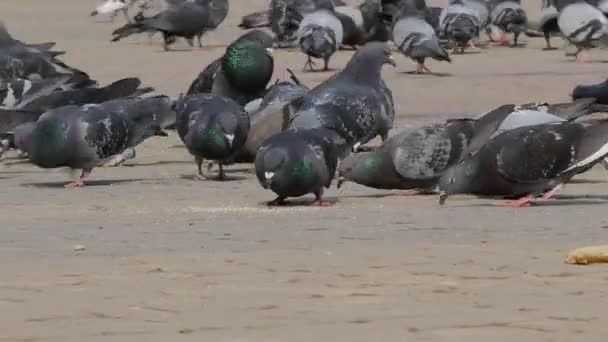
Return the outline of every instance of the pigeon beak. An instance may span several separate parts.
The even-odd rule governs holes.
[[[444,191],[440,191],[439,196],[439,203],[440,205],[444,205],[448,197],[448,194]]]
[[[388,55],[387,58],[388,62],[386,62],[394,67],[398,66],[397,65],[396,62],[394,58],[391,53],[391,55]]]
[[[235,137],[234,134],[225,134],[225,136],[228,141],[229,145],[232,145],[234,138]]]
[[[343,176],[339,176],[337,183],[337,189],[340,189],[342,185],[343,185],[346,180]]]

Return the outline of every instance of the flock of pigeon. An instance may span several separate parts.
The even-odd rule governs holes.
[[[198,177],[205,179],[217,163],[219,180],[225,180],[224,166],[236,163],[253,163],[260,185],[278,195],[269,205],[282,205],[287,198],[315,194],[314,204],[327,205],[322,195],[336,177],[338,189],[348,181],[375,188],[407,190],[411,194],[438,191],[441,205],[451,193],[517,198],[504,204],[520,207],[549,198],[573,177],[602,162],[608,171],[608,120],[588,115],[608,111],[608,82],[575,87],[571,103],[555,104],[537,103],[503,105],[475,118],[454,119],[391,133],[395,117],[394,96],[382,77],[383,65],[395,65],[390,44],[419,63],[416,72],[429,72],[425,58],[449,61],[448,46],[456,53],[480,43],[482,31],[499,44],[508,44],[505,33],[512,33],[515,47],[521,33],[532,34],[520,4],[512,0],[453,0],[443,9],[427,7],[423,0],[365,0],[358,8],[329,0],[271,0],[268,10],[244,16],[240,26],[249,30],[228,45],[223,56],[207,65],[180,97],[148,96],[154,89],[141,86],[139,78],[125,78],[102,88],[84,72],[67,65],[57,58],[65,52],[53,50],[55,43],[28,44],[12,38],[5,27],[0,25],[0,155],[11,148],[17,151],[41,168],[67,167],[83,171],[68,187],[83,187],[85,177],[97,166],[115,166],[135,157],[135,147],[151,136],[167,136],[167,131],[175,129],[197,165]],[[146,0],[105,0],[92,14],[114,15],[122,10],[129,21],[114,32],[113,42],[136,33],[162,33],[165,50],[180,37],[192,45],[223,22],[228,12],[228,0],[172,0],[163,11],[151,16],[144,15],[152,6]],[[607,28],[600,4],[569,0],[545,4],[540,30],[548,38],[557,26],[564,38],[579,48],[578,56],[603,38]],[[291,80],[271,82],[275,65],[271,47],[294,47],[298,46],[307,56],[305,68],[314,69],[314,58],[322,59],[327,70],[330,57],[345,45],[357,50],[343,69],[310,90],[289,69]],[[141,12],[131,19],[126,9],[137,4]],[[383,143],[376,148],[365,145],[377,136]],[[204,172],[204,161],[210,162]]]

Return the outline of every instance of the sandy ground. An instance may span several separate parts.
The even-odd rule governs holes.
[[[601,265],[582,267],[564,265],[563,258],[570,248],[606,242],[608,230],[606,173],[598,168],[576,179],[551,203],[521,210],[494,207],[495,201],[457,196],[440,208],[435,197],[403,197],[350,184],[339,191],[328,190],[332,208],[297,206],[268,210],[262,203],[274,197],[260,188],[248,164],[230,167],[231,182],[192,181],[195,165],[174,135],[166,139],[152,139],[138,149],[138,158],[122,168],[95,169],[87,188],[70,191],[61,188],[70,175],[62,171],[41,170],[9,157],[0,164],[0,223],[0,341],[316,341],[604,341],[608,331],[605,321],[607,268]],[[601,81],[606,75],[606,51],[593,52],[600,62],[581,66],[568,61],[562,51],[540,52],[543,41],[529,39],[527,48],[492,48],[454,58],[454,64],[430,62],[429,67],[446,76],[408,76],[415,64],[398,55],[398,68],[383,72],[398,102],[398,126],[476,114],[503,103],[538,101],[566,101],[575,84]],[[33,42],[53,40],[68,53],[64,59],[105,83],[134,74],[163,94],[178,95],[205,65],[222,53],[223,46],[239,33],[236,26],[242,13],[264,7],[264,0],[232,1],[231,15],[218,31],[205,37],[208,48],[164,53],[159,45],[147,45],[145,37],[109,44],[109,32],[120,23],[97,23],[87,16],[95,0],[1,0],[0,15],[17,38]],[[305,57],[295,51],[276,51],[276,77],[284,77],[287,65],[299,71]],[[301,74],[303,82],[313,85],[327,78],[330,73]],[[343,51],[331,64],[339,69],[351,54]],[[538,2],[528,2],[531,13],[537,13]],[[85,251],[74,252],[75,245],[85,245]]]

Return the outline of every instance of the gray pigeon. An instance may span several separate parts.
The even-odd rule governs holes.
[[[338,187],[345,181],[352,181],[359,184],[375,188],[386,189],[413,189],[414,193],[430,191],[434,188],[443,172],[449,167],[459,162],[465,155],[475,129],[475,120],[451,120],[442,124],[434,124],[405,130],[387,140],[383,145],[369,152],[353,153],[340,163]]]
[[[257,104],[255,109],[249,112],[251,126],[244,146],[235,156],[235,162],[253,162],[255,158],[256,152],[263,141],[284,129],[288,123],[283,114],[283,107],[293,100],[306,94],[309,90],[306,86],[285,81],[277,83],[268,89],[264,97],[256,100]]]
[[[608,20],[600,10],[593,6],[581,0],[556,0],[555,6],[559,12],[558,23],[561,32],[568,41],[576,46],[577,50],[576,55],[577,62],[590,62],[591,60],[586,51],[592,47],[600,40],[605,39],[608,32]]]
[[[341,156],[345,156],[360,145],[366,143],[379,134],[384,141],[388,136],[388,132],[392,127],[395,115],[392,94],[381,77],[381,69],[384,64],[395,65],[391,52],[385,43],[373,42],[367,44],[356,52],[344,68],[329,79],[316,87],[302,97],[293,101],[284,108],[285,115],[290,118],[289,128],[296,129],[308,129],[322,127],[336,132],[338,140],[334,141]]]
[[[259,30],[253,30],[242,35],[228,46],[224,55],[211,63],[202,71],[192,83],[187,91],[188,95],[200,93],[211,93],[229,97],[243,106],[253,99],[263,96],[267,85],[272,76],[274,68],[274,60],[270,49],[273,40],[266,32]]]
[[[133,34],[148,32],[160,32],[163,34],[164,46],[165,51],[169,51],[169,45],[173,43],[176,37],[184,37],[191,47],[193,44],[193,38],[197,38],[198,46],[202,47],[202,37],[205,33],[218,27],[227,15],[229,8],[228,0],[194,0],[192,1],[186,1],[168,8],[155,16],[147,18],[142,16],[133,23],[128,23],[122,27],[114,31],[112,41],[118,41]]]
[[[324,71],[328,71],[328,64],[331,57],[339,48],[343,38],[343,29],[342,24],[336,15],[332,6],[327,6],[316,10],[304,16],[300,26],[298,37],[301,51],[307,55],[307,61],[304,67],[304,71],[308,67],[310,71],[313,71],[314,62],[312,60],[313,57],[323,59],[324,63]]]
[[[447,61],[451,63],[451,60],[444,48],[440,46],[439,41],[434,29],[425,20],[422,12],[411,6],[404,6],[401,10],[399,18],[394,25],[393,30],[393,41],[400,51],[406,56],[412,59],[418,63],[416,73],[431,72],[425,65],[425,58],[431,58],[442,61]]]
[[[42,51],[28,45],[13,38],[8,32],[4,24],[0,23],[0,83],[21,79],[38,80],[51,78],[55,77],[70,76],[73,83],[79,83],[85,85],[90,85],[95,84],[85,72],[69,67],[54,57],[54,55],[47,50]]]
[[[513,33],[513,42],[512,46],[518,46],[518,39],[521,33],[525,33],[527,30],[527,15],[520,3],[520,0],[493,0],[489,2],[490,4],[490,23],[501,31],[498,38],[494,40],[503,45],[507,45],[508,41],[506,37],[506,33]]]
[[[257,28],[266,27],[270,26],[270,19],[268,10],[264,10],[260,11],[254,12],[253,13],[246,15],[242,17],[241,22],[238,26],[243,29],[250,29]]]
[[[554,5],[554,0],[543,0],[541,10],[541,16],[539,24],[539,30],[542,32],[546,42],[546,47],[542,50],[553,50],[557,48],[552,47],[550,40],[552,35],[560,34],[560,30],[558,24],[558,17],[559,13]]]
[[[385,25],[381,17],[381,4],[375,0],[363,0],[360,5],[356,7],[345,5],[335,7],[335,11],[338,18],[342,24],[344,34],[341,44],[344,46],[350,46],[354,48],[359,45],[363,45],[369,41],[378,40],[378,35],[382,35],[382,31],[386,30]],[[380,41],[386,41],[388,38],[384,38]]]
[[[84,178],[89,175],[93,168],[100,165],[139,143],[145,137],[161,134],[162,128],[157,121],[156,113],[129,112],[125,114],[105,110],[99,106],[66,106],[44,113],[35,124],[29,135],[25,137],[28,156],[35,165],[44,168],[68,167],[74,169],[81,169],[83,173],[73,182],[66,185],[67,188],[84,186]]]
[[[49,110],[69,105],[74,105],[97,104],[112,100],[117,98],[140,95],[153,91],[153,88],[139,88],[142,82],[137,78],[126,78],[112,83],[103,88],[87,88],[58,91],[23,102],[15,108],[17,109],[41,114]]]
[[[465,48],[470,45],[474,47],[473,40],[479,36],[481,25],[481,20],[475,10],[469,7],[461,0],[450,0],[449,5],[443,11],[440,17],[440,36],[448,39],[454,46],[454,53],[460,48],[460,52],[464,53]]]
[[[520,207],[533,203],[536,197],[542,195],[542,199],[549,199],[560,186],[567,182],[574,176],[600,162],[608,155],[608,121],[596,124],[573,122],[564,122],[522,127],[501,134],[491,140],[476,153],[465,158],[462,162],[446,171],[439,182],[440,193],[440,204],[444,203],[448,195],[461,193],[488,196],[518,197],[518,200],[504,203],[504,205]]]
[[[276,193],[278,197],[267,205],[279,205],[284,204],[284,200],[289,197],[297,197],[313,193],[316,199],[314,203],[323,206],[329,204],[323,201],[324,188],[329,188],[337,167],[338,159],[338,152],[332,138],[335,132],[322,128],[294,131],[283,131],[267,139],[260,147],[257,153],[255,163],[256,175],[260,183],[265,189],[269,189]]]
[[[63,76],[44,80],[33,81],[22,79],[6,82],[0,86],[0,108],[5,109],[16,109],[26,104],[39,97],[45,96],[57,90],[68,90],[73,88],[72,84],[68,83],[70,76]]]
[[[233,156],[245,143],[250,126],[248,115],[240,105],[229,98],[210,94],[196,94],[187,96],[179,100],[176,105],[177,117],[176,127],[179,135],[190,153],[194,156],[198,169],[198,176],[201,180],[206,178],[202,171],[202,164],[205,159],[217,161],[219,165],[219,180],[225,180],[223,164]]]

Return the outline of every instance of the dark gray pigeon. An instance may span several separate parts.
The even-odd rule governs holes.
[[[363,0],[360,5],[356,7],[345,5],[335,7],[336,16],[341,22],[343,29],[343,37],[341,43],[344,46],[350,46],[354,48],[358,46],[363,45],[369,41],[378,40],[377,34],[382,34],[381,30],[386,30],[384,23],[381,16],[381,4],[375,0]],[[387,37],[380,40],[385,41],[389,39]]]
[[[81,169],[83,173],[73,182],[66,185],[67,188],[84,186],[84,178],[89,175],[93,168],[102,164],[142,141],[142,137],[149,137],[162,132],[156,113],[148,113],[144,115],[138,111],[130,112],[122,114],[111,110],[105,111],[102,106],[66,106],[49,111],[42,115],[31,130],[30,134],[24,138],[27,145],[27,153],[30,159],[35,165],[44,168],[68,167],[72,169]]]
[[[244,34],[228,46],[224,55],[207,66],[192,83],[187,91],[188,95],[200,93],[211,93],[229,97],[243,106],[254,99],[263,96],[267,85],[272,76],[274,68],[274,59],[271,52],[272,38],[262,30],[254,30]]]
[[[446,171],[439,182],[441,205],[446,201],[448,195],[461,193],[488,196],[518,197],[516,201],[504,203],[506,205],[519,207],[531,204],[537,196],[542,195],[542,199],[549,199],[557,189],[577,174],[588,169],[603,160],[608,154],[608,121],[597,124],[591,124],[575,122],[564,122],[523,127],[508,131],[491,140],[476,153],[465,158],[462,162]]]
[[[336,133],[323,128],[295,131],[283,131],[266,140],[259,148],[255,162],[256,175],[261,185],[266,189],[272,190],[278,197],[267,205],[279,205],[284,204],[284,200],[289,197],[297,197],[312,193],[315,197],[315,204],[324,206],[329,204],[322,199],[324,188],[329,188],[337,167],[338,153],[331,137]]]
[[[475,10],[469,7],[461,0],[450,0],[448,6],[442,11],[440,19],[440,37],[445,37],[453,45],[454,49],[453,54],[459,50],[462,54],[467,46],[474,46],[473,40],[478,37],[481,27],[481,20]]]
[[[127,78],[117,81],[105,87],[99,88],[87,88],[66,90],[53,92],[47,95],[35,98],[18,106],[17,109],[41,114],[49,110],[69,105],[74,105],[97,104],[119,98],[145,94],[154,90],[151,88],[139,88],[141,81],[137,78]]]
[[[579,85],[575,87],[572,93],[572,99],[587,98],[593,98],[599,104],[608,105],[608,80],[596,84],[590,85]]]
[[[286,119],[283,114],[283,107],[293,100],[306,94],[309,90],[306,86],[285,81],[277,83],[268,89],[263,98],[258,99],[257,104],[249,113],[251,125],[245,144],[241,150],[235,156],[235,161],[240,162],[253,162],[255,158],[256,152],[263,141],[277,133],[281,132],[288,125],[288,118]],[[248,106],[253,108],[253,103]]]
[[[413,189],[412,194],[431,191],[437,184],[440,177],[447,168],[459,162],[466,154],[475,129],[475,120],[468,120],[451,120],[442,124],[434,124],[405,130],[391,137],[381,146],[369,152],[354,153],[350,155],[340,163],[338,187],[345,181],[350,181],[370,187],[384,189]]]
[[[190,46],[193,46],[193,41],[196,37],[199,47],[202,47],[202,37],[205,33],[218,27],[227,15],[229,8],[228,0],[194,0],[192,1],[186,1],[168,8],[155,16],[147,18],[142,16],[133,23],[128,23],[122,27],[114,31],[112,41],[117,41],[131,35],[146,32],[161,32],[163,36],[165,50],[169,51],[169,45],[173,43],[176,37],[182,37],[186,39]]]
[[[304,16],[300,26],[298,38],[301,51],[307,55],[307,61],[304,66],[304,70],[314,71],[314,63],[311,58],[318,58],[323,60],[324,64],[323,71],[327,71],[330,58],[339,48],[342,42],[343,36],[343,27],[332,6],[330,6],[320,8]]]
[[[243,29],[249,29],[265,27],[269,27],[270,23],[269,10],[263,10],[261,11],[253,12],[253,13],[246,15],[242,17],[241,22],[238,26]]]
[[[390,49],[385,43],[373,42],[367,44],[355,53],[344,69],[316,87],[302,97],[293,101],[284,108],[285,115],[290,118],[289,128],[298,129],[324,128],[335,131],[338,139],[334,141],[342,157],[379,135],[385,140],[393,124],[395,114],[392,93],[380,76],[383,64],[395,65]]]
[[[94,84],[87,74],[79,70],[72,68],[55,58],[47,51],[41,51],[15,39],[11,36],[4,25],[0,22],[0,83],[21,79],[38,80],[69,75],[72,79],[72,83],[80,83],[86,86]]]
[[[426,58],[432,58],[441,61],[446,61],[451,63],[451,59],[443,47],[440,46],[439,41],[434,29],[428,24],[424,18],[424,13],[412,6],[405,3],[396,22],[393,27],[393,41],[400,51],[406,56],[417,62],[417,66],[416,73],[431,72],[425,64]]]
[[[238,150],[242,148],[246,140],[250,125],[248,114],[240,105],[229,98],[221,96],[208,94],[194,94],[178,100],[176,107],[177,115],[177,122],[176,127],[179,135],[190,153],[194,156],[198,169],[198,176],[202,179],[206,178],[202,171],[202,164],[205,159],[216,161],[219,165],[219,180],[225,180],[223,164],[233,156]]]
[[[71,76],[63,76],[50,79],[37,81],[32,81],[25,79],[16,80],[7,82],[0,86],[0,108],[5,109],[16,109],[21,107],[39,97],[45,96],[55,91],[72,89],[73,85],[68,82]]]
[[[507,45],[508,41],[506,37],[506,33],[513,33],[513,44],[510,46],[517,46],[520,34],[527,32],[527,15],[520,3],[520,0],[493,0],[489,2],[490,6],[490,23],[501,31],[499,36],[494,40],[501,44]]]

